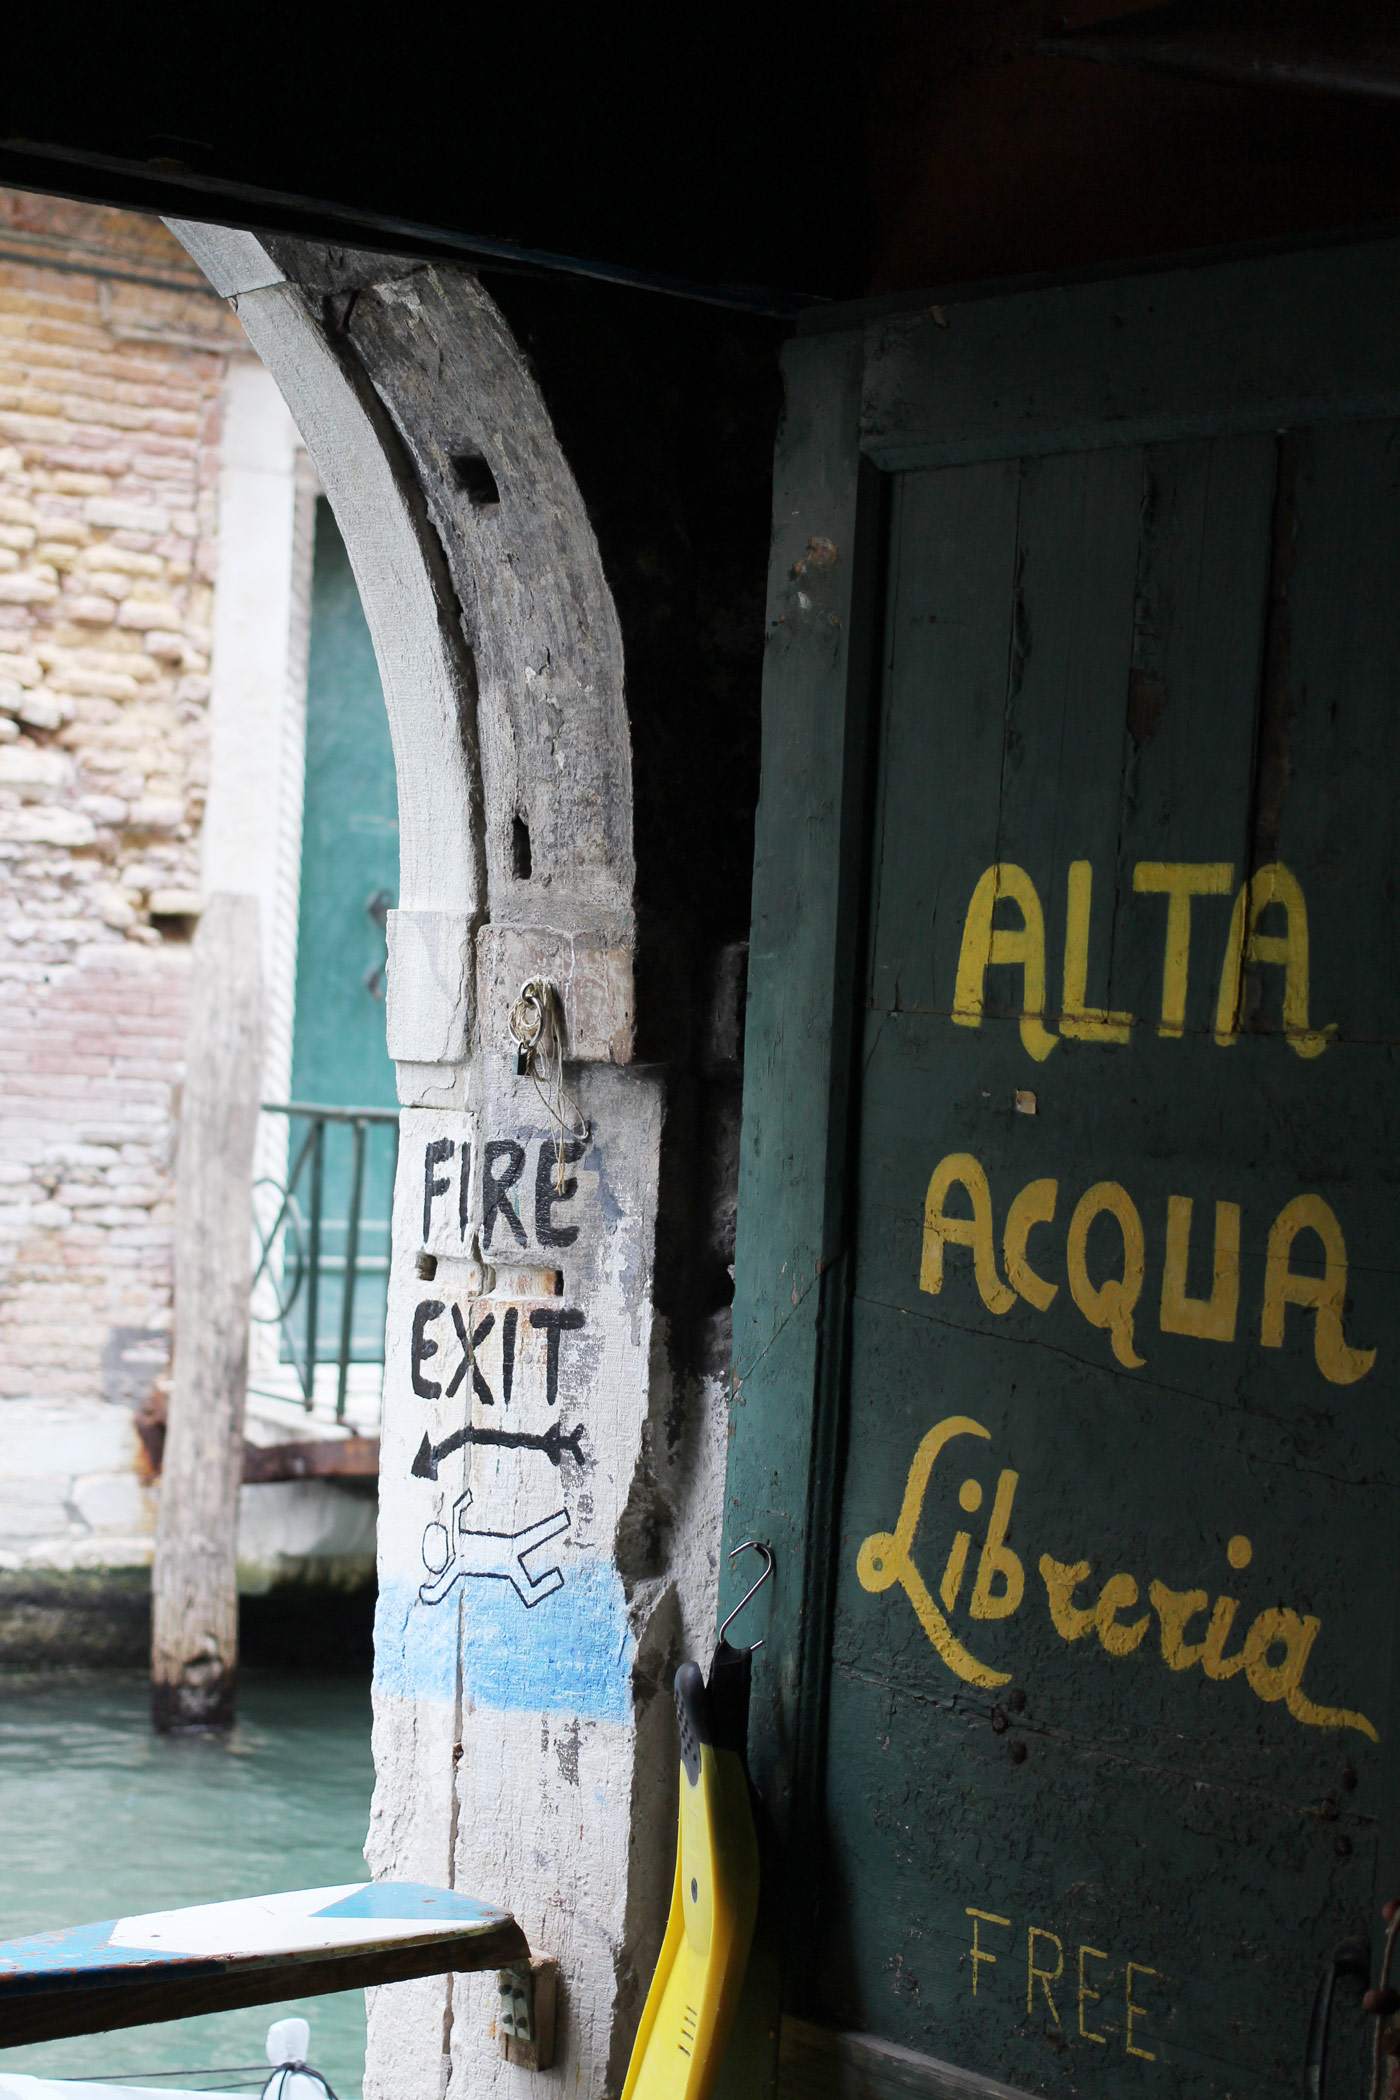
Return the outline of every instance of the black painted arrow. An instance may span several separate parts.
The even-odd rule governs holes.
[[[465,1444],[542,1451],[556,1468],[560,1465],[563,1452],[568,1450],[579,1464],[583,1464],[582,1425],[565,1435],[557,1421],[541,1434],[509,1431],[467,1424],[435,1446],[425,1434],[411,1467],[412,1476],[436,1481],[440,1461]]]

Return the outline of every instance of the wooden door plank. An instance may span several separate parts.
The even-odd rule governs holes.
[[[1341,1041],[1400,1042],[1400,915],[1393,910],[1398,828],[1396,795],[1388,789],[1400,773],[1400,735],[1395,608],[1400,567],[1400,424],[1352,424],[1298,433],[1285,440],[1278,534],[1286,565],[1280,584],[1279,636],[1266,697],[1266,740],[1252,845],[1255,863],[1281,860],[1305,878],[1317,1024],[1335,1026]],[[1246,1025],[1274,1031],[1281,1023],[1278,970],[1260,972]],[[1329,1071],[1330,1049],[1316,1060],[1319,1078]],[[1365,840],[1358,835],[1358,812],[1367,817]]]
[[[1137,889],[1135,872],[1141,864],[1230,866],[1227,888],[1190,898],[1182,1028],[1198,1036],[1214,1030],[1219,978],[1234,891],[1249,865],[1257,749],[1257,720],[1269,619],[1276,437],[1269,433],[1157,445],[1143,454],[1143,491],[1131,667],[1123,696],[1126,730],[1111,1003],[1128,1011],[1149,1035],[1179,1024],[1163,1012],[1168,898],[1162,887]],[[1148,872],[1147,883],[1173,879]]]
[[[1193,263],[1095,282],[953,294],[869,324],[862,415],[864,452],[885,470],[1281,428],[1331,419],[1367,419],[1400,414],[1400,376],[1392,350],[1400,334],[1400,242],[1390,239],[1250,258]]]
[[[857,975],[861,865],[866,833],[864,663],[851,654],[852,623],[868,620],[878,522],[860,488],[857,430],[860,341],[792,345],[786,358],[787,410],[778,446],[764,689],[764,740],[748,988],[726,1545],[756,1536],[773,1546],[777,1571],[765,1591],[769,1614],[764,1666],[753,1686],[755,1776],[775,1831],[786,1836],[797,1769],[804,1651],[822,1578],[813,1537],[813,1503],[825,1495],[818,1431],[818,1386],[830,1347],[830,1274],[843,1249],[846,1127]],[[721,1584],[721,1612],[736,1598],[749,1571],[742,1566]]]
[[[1021,868],[1035,886],[1046,924],[1046,1023],[1060,1032],[1086,1024],[1061,1017],[1072,988],[1066,983],[1068,883],[1071,864],[1087,864],[1091,875],[1080,897],[1090,936],[1075,1003],[1106,1009],[1114,909],[1110,885],[1117,855],[1124,721],[1118,698],[1125,688],[1132,635],[1136,545],[1142,494],[1142,455],[1134,448],[1032,459],[1023,465],[1010,683],[1004,727],[996,860]],[[1021,971],[988,972],[988,1012],[1014,1016],[1024,1003]],[[964,884],[984,873],[977,865],[964,871]]]
[[[771,1545],[776,1568],[742,1636],[766,1641],[751,1696],[750,1765],[762,1798],[763,1891],[756,1942],[725,2068],[724,2094],[770,2094],[776,2080],[778,2014],[786,1965],[795,1950],[787,1928],[811,1854],[794,1836],[806,1824],[821,1753],[831,1571],[826,1550],[834,1515],[846,1285],[848,1122],[861,968],[868,806],[866,763],[871,651],[878,643],[880,492],[860,466],[857,429],[861,344],[855,337],[788,348],[786,410],[777,450],[763,707],[763,753],[749,969],[725,1548],[754,1537]],[[750,1570],[721,1561],[720,1614],[735,1603]]]
[[[1015,461],[901,478],[895,485],[891,543],[899,553],[890,581],[885,699],[881,726],[878,837],[917,838],[922,851],[879,873],[871,951],[870,1002],[875,1009],[947,1009],[966,899],[961,890],[967,864],[995,859],[997,798],[1008,675],[1007,626],[1015,583],[1020,472]]]

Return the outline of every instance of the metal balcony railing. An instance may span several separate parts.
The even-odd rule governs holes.
[[[254,1221],[259,1248],[253,1280],[252,1320],[279,1329],[279,1358],[292,1368],[302,1404],[309,1414],[317,1408],[317,1365],[334,1365],[334,1411],[337,1422],[345,1420],[352,1364],[382,1364],[394,1177],[398,1143],[398,1111],[292,1102],[264,1104],[263,1114],[287,1119],[284,1175],[260,1174],[254,1189]],[[252,1383],[249,1389],[273,1400],[287,1396]]]

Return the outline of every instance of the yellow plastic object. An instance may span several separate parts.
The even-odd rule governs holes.
[[[635,2041],[621,2100],[704,2100],[714,2085],[735,2012],[753,1935],[759,1888],[758,1851],[742,1745],[747,1709],[747,1658],[722,1650],[744,1666],[742,1714],[715,1729],[701,1671],[694,1663],[683,1664],[676,1678],[676,1698],[681,1740],[677,1865],[666,1932]],[[737,1739],[737,1747],[716,1745],[715,1734]]]

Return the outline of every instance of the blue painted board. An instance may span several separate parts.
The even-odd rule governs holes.
[[[269,1895],[108,1920],[0,1942],[0,2028],[8,2044],[26,2043],[309,1995],[442,1972],[496,1968],[527,1956],[525,1938],[507,1912],[460,1893],[413,1883],[380,1882]]]

